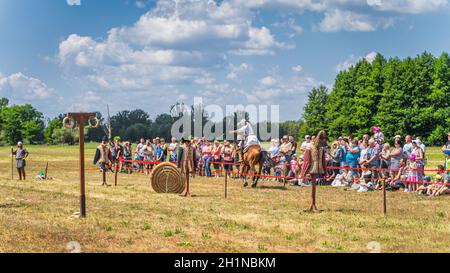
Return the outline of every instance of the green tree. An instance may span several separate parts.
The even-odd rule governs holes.
[[[47,144],[53,144],[58,143],[53,140],[53,135],[54,131],[58,129],[62,129],[62,120],[58,117],[51,120],[48,120],[48,122],[47,126],[44,131],[44,138]]]
[[[25,105],[15,105],[6,107],[2,107],[0,114],[0,119],[2,123],[2,138],[9,144],[13,144],[20,140],[32,143],[36,143],[43,140],[43,131],[44,129],[43,114],[35,109],[32,105],[27,104]]]
[[[308,93],[308,101],[305,107],[304,106],[304,111],[303,118],[307,124],[308,128],[311,132],[317,132],[324,129],[327,129],[327,123],[325,118],[325,114],[327,111],[326,107],[328,100],[328,90],[325,86],[321,85],[317,88],[315,87]],[[295,128],[296,134],[298,133],[298,128]]]

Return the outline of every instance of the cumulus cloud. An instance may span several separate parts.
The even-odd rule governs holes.
[[[50,88],[44,83],[38,79],[31,77],[29,77],[19,72],[4,77],[0,74],[0,97],[8,95],[8,97],[12,97],[13,99],[25,101],[30,102],[30,101],[46,99],[50,97],[54,92],[54,90]]]
[[[371,32],[376,30],[381,27],[382,28],[387,28],[393,25],[395,19],[391,18],[375,17],[370,15],[355,13],[355,12],[336,9],[331,11],[325,12],[325,17],[319,26],[319,29],[324,32],[352,31]]]
[[[62,102],[63,98],[52,88],[39,79],[26,75],[20,72],[6,76],[0,73],[0,97],[6,97],[10,100],[11,104],[24,104],[29,103],[41,109],[47,108],[49,104],[52,105],[56,105]]]
[[[291,70],[296,73],[299,73],[303,71],[303,67],[300,65],[299,65],[292,67]]]
[[[81,0],[66,0],[67,4],[70,6],[80,6],[81,4]]]
[[[352,55],[344,61],[340,63],[336,66],[336,72],[344,71],[349,69],[349,68],[353,66],[361,60],[364,59],[370,63],[372,63],[375,59],[378,54],[379,53],[373,52],[368,53],[365,57]]]
[[[409,13],[416,14],[428,12],[433,11],[446,7],[448,4],[448,0],[399,0],[395,1],[387,0],[367,0],[367,4],[372,7],[378,10],[385,11],[393,11],[403,13]]]
[[[91,37],[72,34],[60,43],[58,55],[59,64],[71,72],[77,72],[83,74],[89,74],[89,80],[102,87],[113,86],[117,88],[143,89],[158,83],[199,82],[199,78],[204,78],[207,68],[214,67],[226,66],[225,55],[269,55],[274,54],[275,50],[284,47],[283,43],[278,42],[267,27],[256,27],[252,25],[252,13],[248,10],[239,8],[225,1],[219,5],[213,1],[191,1],[159,1],[155,8],[144,14],[133,26],[116,28],[110,30],[106,39],[98,41]]]

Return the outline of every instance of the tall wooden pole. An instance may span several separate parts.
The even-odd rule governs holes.
[[[67,117],[78,122],[79,138],[79,151],[80,185],[80,217],[85,219],[86,215],[86,205],[85,184],[85,168],[84,145],[84,123],[88,121],[91,117],[96,117],[96,113],[67,113]]]
[[[385,217],[387,214],[387,205],[386,188],[386,179],[383,179],[383,210]]]
[[[227,179],[228,175],[228,171],[226,169],[225,171],[225,190],[224,188],[225,192],[225,200],[227,197],[227,185],[228,187],[227,183],[228,181]],[[228,165],[227,168],[229,168]]]
[[[79,133],[79,152],[80,174],[80,214],[81,218],[85,218],[86,216],[86,207],[85,186],[85,169],[84,148],[84,118],[81,114],[78,121]]]
[[[12,146],[11,149],[11,180],[14,180],[14,150]]]

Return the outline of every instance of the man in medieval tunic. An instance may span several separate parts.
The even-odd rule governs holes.
[[[194,153],[195,151],[193,145],[192,147],[192,142],[190,139],[186,139],[182,138],[181,143],[181,144],[178,149],[177,162],[178,168],[185,174],[187,170],[190,174],[194,174]]]
[[[112,162],[112,155],[111,151],[108,146],[108,138],[104,137],[100,145],[97,147],[93,163],[95,165],[99,164],[99,167],[103,174],[103,182],[102,186],[109,186],[106,182],[106,172],[108,171],[110,163]]]
[[[322,176],[323,178],[326,174],[326,168],[325,147],[327,146],[326,141],[327,136],[325,131],[320,131],[312,144],[306,150],[304,156],[304,161],[300,175],[301,179],[311,179],[312,191],[312,201],[311,205],[310,210],[317,210],[316,203],[316,179]],[[311,178],[306,178],[308,174]]]
[[[241,128],[237,130],[229,132],[232,133],[236,133],[237,135],[239,154],[239,162],[242,162],[245,148],[246,148],[253,145],[260,145],[260,143],[257,137],[254,133],[252,126],[249,122],[244,119],[237,125],[241,126]]]
[[[192,141],[191,137],[187,139],[182,138],[181,142],[183,143],[178,147],[177,162],[177,166],[185,176],[186,178],[186,188],[185,193],[181,195],[183,196],[191,196],[189,189],[189,175],[191,174],[195,175],[194,168],[194,161],[195,149],[193,145],[192,146]]]

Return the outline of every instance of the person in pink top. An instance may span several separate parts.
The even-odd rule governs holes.
[[[222,146],[219,141],[215,140],[214,143],[212,150],[212,155],[214,164],[215,176],[217,178],[221,177],[220,176],[221,171],[220,170],[221,165],[222,164],[218,163],[222,161],[221,154],[222,156]]]
[[[206,175],[207,177],[211,177],[211,168],[210,164],[213,158],[212,155],[212,147],[207,139],[206,139],[203,147],[202,150],[202,155],[201,159],[205,167]]]
[[[290,165],[290,169],[289,172],[288,177],[297,179],[296,178],[298,177],[298,164],[297,157],[294,153],[294,155],[292,155],[291,160],[289,164]]]

